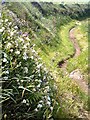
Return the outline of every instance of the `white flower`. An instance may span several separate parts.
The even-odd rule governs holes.
[[[2,28],[1,30],[0,28],[0,32],[3,32]]]
[[[8,74],[9,74],[9,73],[8,69],[5,73]]]
[[[5,22],[8,22],[8,19],[5,19]]]
[[[38,89],[40,86],[40,84],[38,84],[37,87]]]
[[[37,112],[38,110],[36,107],[35,111]]]
[[[3,22],[3,20],[0,21]]]
[[[8,80],[8,77],[4,77],[4,80]]]
[[[32,57],[31,55],[31,59],[34,59],[33,55]]]
[[[47,105],[49,105],[50,107],[51,103],[50,101],[49,101],[47,101]]]
[[[40,64],[36,66],[38,67],[36,68],[40,68],[42,65],[42,64]]]
[[[28,73],[28,68],[26,67],[24,67],[25,73]]]
[[[41,83],[42,83],[42,80],[37,80]]]
[[[12,23],[13,22],[9,22],[9,27]]]
[[[20,81],[23,83],[23,80]]]
[[[50,97],[48,95],[47,99],[50,101]]]
[[[6,47],[10,49],[12,45],[10,42],[9,42]]]
[[[10,39],[10,36],[6,37],[9,39]]]
[[[19,79],[17,79],[17,82],[19,82]]]
[[[23,47],[25,50],[27,47],[26,43]]]
[[[35,53],[36,52],[33,48],[32,52]]]
[[[0,12],[0,16],[1,18],[1,14]]]
[[[42,99],[41,101],[40,99],[39,103],[43,103]]]
[[[13,49],[10,49],[10,52],[13,52]]]
[[[27,60],[28,57],[26,53],[23,54],[23,59]]]
[[[49,86],[44,87],[48,90],[49,90]]]
[[[7,57],[7,55],[8,54],[4,53],[4,57]]]
[[[4,57],[3,62],[7,62],[7,59],[5,58]]]
[[[0,30],[0,32],[3,32],[5,29],[3,26]]]
[[[10,36],[13,36],[14,34],[14,32],[12,30],[10,33]]]
[[[37,108],[41,108],[42,106],[42,104],[38,104]]]
[[[43,78],[45,81],[46,77],[46,76],[44,76]]]
[[[18,29],[17,25],[16,27],[15,25],[14,29]]]
[[[36,44],[33,44],[33,48],[35,45]]]
[[[47,71],[46,67],[45,69],[44,67],[44,71]]]
[[[18,55],[20,54],[20,51],[18,51],[14,52]]]
[[[27,40],[29,41],[30,40],[27,36],[26,39]]]
[[[53,107],[50,107],[51,111],[53,111]]]
[[[20,41],[24,43],[24,39],[23,38],[19,38]]]
[[[27,100],[23,99],[22,103],[26,103],[26,101]]]

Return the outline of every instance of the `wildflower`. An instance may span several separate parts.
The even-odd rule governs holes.
[[[3,62],[7,62],[7,59],[5,58],[4,57]]]
[[[23,38],[19,38],[20,42],[23,42],[24,44],[24,39]]]
[[[36,66],[38,67],[36,68],[40,68],[42,65],[42,64],[40,64]]]
[[[0,16],[1,18],[1,14],[0,12]]]
[[[8,74],[9,74],[9,73],[8,69],[5,73]]]
[[[17,82],[19,82],[19,79],[17,79]]]
[[[33,55],[32,57],[31,55],[31,59],[34,59]]]
[[[4,80],[8,80],[8,77],[4,77]]]
[[[35,88],[32,89],[35,93],[36,89]]]
[[[49,101],[47,101],[47,105],[49,105],[50,107],[51,103],[50,101]]]
[[[4,53],[4,57],[7,57],[7,55],[8,54]]]
[[[11,22],[7,23],[9,24],[9,26],[13,23]]]
[[[26,43],[23,47],[25,49],[27,49]]]
[[[35,111],[37,112],[38,110],[36,107]]]
[[[37,108],[41,108],[42,106],[42,104],[38,104]]]
[[[13,52],[13,49],[10,49],[10,52]]]
[[[27,60],[28,57],[26,53],[24,53],[23,58],[25,60]]]
[[[7,39],[10,39],[10,36],[8,36]]]
[[[32,52],[35,53],[36,52],[33,48]]]
[[[26,39],[27,40],[29,41],[30,40],[27,36]]]
[[[44,76],[43,78],[45,81],[46,77],[46,76]]]
[[[0,32],[3,32],[5,29],[3,26],[0,30]]]
[[[3,20],[0,21],[3,22]]]
[[[28,68],[26,67],[24,67],[25,73],[28,73]]]
[[[49,86],[44,87],[48,90],[49,90]]]
[[[35,45],[36,44],[33,44],[33,48]]]
[[[15,25],[14,29],[18,29],[17,25],[16,27]]]
[[[26,32],[21,36],[26,37],[28,36],[28,33]]]
[[[8,22],[8,19],[5,19],[5,22]]]
[[[26,103],[26,101],[27,100],[23,99],[22,103]]]
[[[39,103],[43,103],[42,99],[41,101],[40,99]]]
[[[51,111],[53,111],[53,107],[50,107]]]
[[[20,54],[20,51],[18,51],[14,52],[18,55]]]
[[[12,45],[10,42],[9,42],[6,47],[10,49]]]
[[[14,32],[12,30],[10,33],[10,36],[13,36],[14,34]]]
[[[37,80],[41,83],[42,83],[42,80]]]
[[[39,85],[38,83],[37,88],[40,88],[40,84]]]
[[[48,95],[47,99],[50,101],[50,97]]]
[[[23,80],[20,81],[23,83]]]

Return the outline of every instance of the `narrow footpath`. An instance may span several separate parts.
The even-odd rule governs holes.
[[[85,81],[83,77],[82,76],[84,75],[81,74],[79,69],[75,69],[77,70],[72,71],[69,75],[70,78],[75,81],[82,90],[83,91],[87,94],[88,94],[88,85]],[[69,32],[69,37],[71,41],[72,42],[75,49],[75,53],[71,56],[73,58],[78,57],[80,55],[81,51],[75,36],[74,34],[76,27],[73,27]],[[70,58],[64,61],[63,62],[60,66],[63,70],[66,75],[68,73],[66,69],[66,68],[68,61]]]

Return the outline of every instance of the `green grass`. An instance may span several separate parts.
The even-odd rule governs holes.
[[[69,39],[69,30],[75,25],[75,21],[72,21],[72,22],[64,26],[62,26],[59,32],[56,37],[57,38],[55,38],[51,40],[49,45],[43,44],[41,44],[40,48],[36,51],[39,51],[39,54],[45,64],[52,69],[56,69],[58,62],[64,60],[62,59],[66,59],[70,57],[70,54],[71,56],[74,52],[74,49],[72,44],[70,40]]]
[[[87,104],[87,100],[88,98],[86,94],[80,89],[78,85],[71,80],[71,79],[64,75],[63,70],[57,67],[58,62],[69,57],[74,53],[74,50],[73,45],[70,40],[69,37],[69,30],[73,27],[75,26],[75,21],[73,21],[68,24],[63,26],[62,26],[58,34],[59,36],[59,41],[57,42],[55,42],[55,38],[53,44],[55,43],[56,47],[52,46],[42,45],[42,50],[40,46],[39,50],[39,54],[42,59],[42,60],[50,71],[51,71],[52,76],[55,78],[55,82],[57,87],[57,91],[56,96],[57,94],[57,101],[64,101],[62,102],[64,103],[60,104],[67,115],[67,117],[69,113],[73,114],[75,116],[79,115],[78,110],[78,106],[81,107],[80,104],[81,100],[82,101],[83,107],[88,106]],[[75,69],[75,68],[79,68],[82,69],[85,74],[87,70],[86,70],[84,66],[87,65],[86,57],[84,56],[87,56],[87,51],[84,51],[78,58],[74,59],[70,59],[69,66],[68,64],[67,68],[69,72]],[[61,116],[60,112],[62,113],[60,108],[58,108],[58,112],[56,114],[59,118],[64,116],[63,115],[63,113]],[[69,99],[70,96],[68,95],[75,96],[75,99],[72,99],[72,97]],[[77,64],[74,63],[77,61]],[[72,106],[71,103],[74,103]],[[71,106],[70,108],[69,110],[69,106]],[[67,113],[67,109],[68,107],[68,111]],[[61,97],[63,100],[60,99]],[[52,60],[53,58],[53,62]],[[66,111],[65,109],[66,107]],[[60,95],[60,98],[59,97]],[[73,111],[75,112],[72,112]]]

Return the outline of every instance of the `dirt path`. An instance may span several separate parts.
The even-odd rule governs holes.
[[[71,29],[69,33],[70,40],[71,40],[73,44],[75,49],[75,53],[73,57],[75,57],[79,56],[81,51],[77,41],[74,34],[75,28],[75,27]]]
[[[79,69],[75,69],[77,70],[72,71],[69,75],[70,78],[76,82],[83,91],[87,94],[88,94],[88,86],[84,79],[82,74],[81,74]],[[69,32],[69,37],[71,41],[72,42],[75,49],[75,53],[71,56],[72,58],[77,57],[80,55],[81,51],[75,36],[74,34],[76,27],[73,27]],[[68,61],[70,58],[67,59],[60,64],[60,66],[63,70],[66,75],[68,73],[66,69],[66,68]]]

